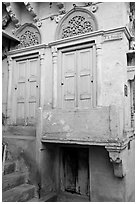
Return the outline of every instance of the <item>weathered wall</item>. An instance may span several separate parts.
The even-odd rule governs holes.
[[[126,185],[126,201],[129,202],[135,202],[135,142],[134,140],[130,142],[130,145],[128,150],[127,159],[127,168],[125,181]]]
[[[8,157],[7,159],[12,161],[13,159],[16,163],[16,166],[17,170],[28,173],[28,178],[30,182],[36,185],[39,181],[40,177],[39,178],[39,173],[36,162],[36,146],[35,137],[31,137],[27,136],[29,138],[20,138],[20,136],[8,136],[10,137],[5,136],[4,138],[3,136],[3,141],[8,144],[7,148],[8,152]]]
[[[40,168],[41,176],[41,196],[43,196],[49,193],[50,192],[56,191],[56,185],[58,185],[58,183],[56,181],[56,177],[59,175],[57,174],[58,168],[58,163],[56,163],[56,160],[59,155],[57,153],[57,147],[55,145],[47,144],[43,144],[43,147],[41,151],[41,164]]]
[[[108,152],[106,151],[104,147],[91,146],[91,151],[91,195],[91,201],[94,202],[120,202],[125,201],[125,179],[123,178],[118,178],[114,176],[113,171],[113,166],[111,162],[109,160]]]

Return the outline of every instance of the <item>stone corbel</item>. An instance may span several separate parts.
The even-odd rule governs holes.
[[[122,146],[124,147],[116,146],[105,146],[105,147],[109,154],[110,160],[111,163],[112,161],[114,172],[114,174],[116,177],[120,177],[121,178],[125,176],[126,174],[126,154],[127,150],[126,152],[127,148],[126,147],[127,145]]]
[[[29,12],[33,18],[33,21],[38,24],[36,25],[39,27],[41,27],[42,24],[35,11],[34,10],[34,9],[31,4],[30,2],[24,2],[26,8]]]
[[[4,29],[7,25],[10,20],[10,16],[7,14],[3,16],[2,21],[2,29]]]
[[[19,28],[21,25],[18,18],[16,16],[12,9],[11,4],[10,2],[2,2],[5,4],[7,12],[11,18],[12,22],[14,23],[16,28]]]
[[[60,15],[61,14],[65,14],[66,12],[64,2],[58,2],[59,3],[56,3],[57,6],[59,10]]]

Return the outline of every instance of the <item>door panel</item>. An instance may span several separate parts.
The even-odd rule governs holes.
[[[38,76],[38,59],[32,59],[28,61],[28,101],[27,105],[28,115],[28,122],[29,124],[34,123],[36,115],[37,100],[38,94],[38,78],[37,80]]]
[[[15,72],[17,72],[13,74],[17,74],[16,81],[15,89],[16,93],[16,105],[17,103],[16,112],[16,123],[19,124],[25,124],[29,125],[30,124],[35,124],[36,110],[38,103],[38,97],[39,87],[38,80],[39,76],[38,73],[39,63],[39,59],[37,58],[33,58],[35,59],[29,59],[18,61],[16,63],[16,67]]]
[[[17,84],[15,88],[15,91],[17,91],[17,105],[16,116],[18,123],[18,124],[26,122],[25,121],[25,113],[26,115],[25,111],[26,107],[25,108],[26,104],[26,71],[27,61],[20,61],[22,62],[17,62],[17,67],[15,75],[16,73],[17,75]]]
[[[92,48],[88,48],[79,50],[71,51],[70,51],[63,53],[62,72],[62,107],[66,109],[72,109],[76,107],[82,108],[89,108],[92,106],[93,94],[93,90],[92,92],[93,86],[93,68],[92,63],[93,65],[92,54]]]
[[[78,88],[78,99],[79,107],[82,108],[87,108],[91,107],[91,100],[92,92],[91,94],[92,86],[91,82],[92,72],[92,60],[91,49],[86,49],[78,51],[77,55],[78,55]]]
[[[75,106],[75,98],[76,91],[75,93],[76,79],[76,53],[74,52],[70,52],[68,53],[64,53],[63,56],[63,62],[62,79],[62,97],[63,101],[62,102],[64,108],[74,108]]]
[[[82,195],[89,195],[89,174],[88,155],[88,149],[84,148],[77,148],[69,147],[66,147],[62,148],[62,153],[63,171],[62,169],[63,175],[62,184],[64,185],[62,189],[63,189],[68,192],[75,193]]]

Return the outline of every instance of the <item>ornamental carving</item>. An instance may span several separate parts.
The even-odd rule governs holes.
[[[26,31],[25,32],[25,33],[20,36],[20,45],[19,43],[18,48],[26,47],[34,45],[39,44],[39,42],[38,38],[35,34],[35,33],[28,30]]]
[[[77,7],[75,7],[75,8],[71,10],[65,15],[63,17],[59,22],[56,32],[56,39],[62,39],[75,36],[92,32],[96,30],[97,30],[97,23],[94,15],[88,10],[83,8]]]
[[[16,35],[19,38],[20,42],[17,46],[16,48],[18,49],[19,48],[27,47],[35,45],[40,44],[40,34],[37,28],[32,24],[24,24],[26,25],[22,26],[21,30],[20,28]]]
[[[62,33],[62,38],[65,38],[81,34],[87,33],[93,31],[93,29],[92,25],[90,21],[86,21],[85,17],[78,15],[80,16],[75,16],[71,19],[70,20],[68,23],[68,25],[65,29],[64,27]]]

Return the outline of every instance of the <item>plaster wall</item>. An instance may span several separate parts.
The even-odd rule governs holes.
[[[120,202],[125,201],[125,192],[124,194],[125,188],[125,178],[118,178],[114,176],[113,170],[113,166],[111,162],[109,160],[108,152],[106,151],[104,147],[92,146],[91,149],[91,194],[91,201],[94,202]]]
[[[43,147],[41,151],[41,164],[40,168],[41,176],[41,196],[43,196],[47,194],[56,190],[56,184],[57,186],[56,179],[58,167],[56,163],[57,151],[56,146],[48,144],[43,144]]]
[[[123,109],[125,115],[124,116],[124,123],[125,127],[130,127],[130,102],[129,85],[127,82],[127,64],[126,53],[128,50],[128,41],[123,33],[123,38],[122,40],[118,40],[105,42],[102,44],[102,62],[101,60],[102,66],[102,94],[102,105],[105,106],[111,105],[115,105]],[[128,92],[127,97],[125,94],[125,85],[129,86],[128,87],[127,90]]]
[[[126,182],[126,201],[129,202],[135,202],[135,142],[134,140],[130,142],[130,144],[127,155],[127,161],[126,159],[127,163],[126,176],[125,180]]]
[[[98,9],[94,14],[97,20],[98,24],[98,28],[99,30],[101,29],[108,30],[106,29],[116,28],[122,26],[126,26],[128,24],[129,18],[128,20],[127,10],[128,10],[127,6],[128,2],[105,2],[98,4]]]
[[[43,72],[41,69],[41,84],[42,88],[41,97],[41,106],[43,109],[47,109],[52,108],[52,90],[53,86],[52,71],[53,71],[52,64],[52,58],[51,49],[49,48],[47,48],[45,52],[45,59]]]

